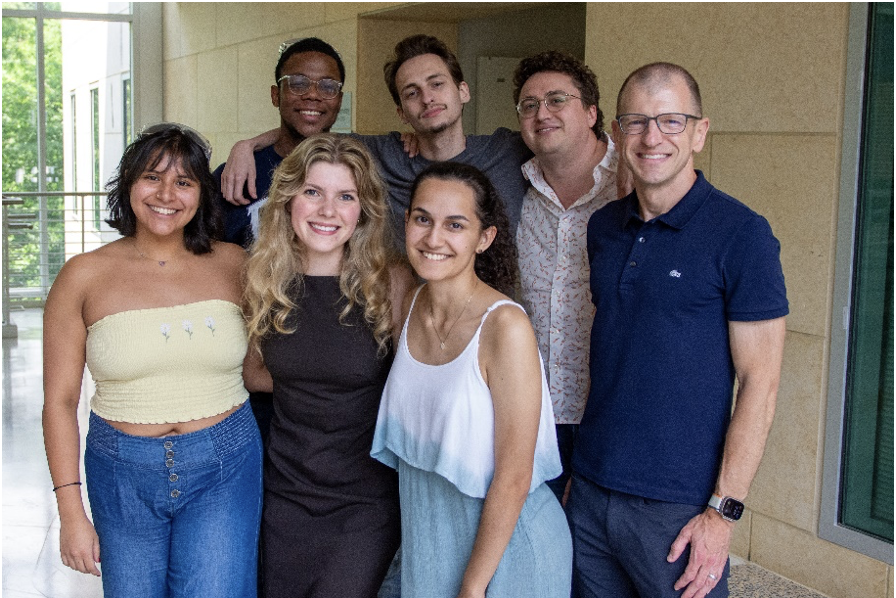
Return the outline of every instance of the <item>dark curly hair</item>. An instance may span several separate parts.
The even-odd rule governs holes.
[[[461,67],[456,56],[447,46],[444,42],[435,37],[422,34],[418,34],[403,39],[395,46],[393,58],[384,65],[384,73],[385,81],[396,105],[401,106],[400,92],[397,88],[396,79],[397,72],[404,63],[418,56],[429,54],[434,54],[443,60],[455,84],[459,86],[464,79]]]
[[[166,169],[178,164],[199,183],[200,191],[199,203],[196,214],[186,226],[183,233],[185,247],[195,255],[211,252],[213,242],[222,238],[222,224],[221,209],[215,198],[216,184],[209,168],[210,147],[195,131],[173,122],[148,128],[152,133],[141,134],[125,151],[118,166],[117,173],[107,184],[109,218],[105,221],[123,236],[130,237],[136,234],[137,219],[131,204],[130,191],[137,180],[147,169],[153,169],[167,160]]]
[[[493,226],[497,229],[497,234],[488,249],[476,255],[474,267],[477,275],[483,282],[503,293],[512,296],[516,290],[518,276],[517,263],[517,249],[510,231],[509,223],[504,204],[493,184],[479,169],[467,164],[447,161],[433,163],[422,171],[416,178],[412,186],[409,210],[413,208],[414,200],[418,188],[422,181],[432,178],[442,180],[457,181],[466,185],[473,191],[477,216],[481,223],[483,229]]]
[[[514,87],[513,98],[514,104],[518,104],[522,88],[528,79],[539,72],[558,72],[569,76],[577,88],[579,96],[585,107],[595,106],[597,115],[596,121],[592,129],[600,139],[603,133],[603,114],[599,105],[599,91],[595,75],[591,69],[581,61],[573,56],[559,51],[546,51],[524,59],[518,65],[514,74]]]
[[[282,70],[284,65],[289,58],[298,53],[317,52],[328,56],[334,59],[337,65],[341,82],[345,82],[345,67],[341,57],[337,51],[328,43],[316,37],[311,37],[283,43],[285,46],[280,55],[275,70],[275,82],[279,80],[282,74]]]

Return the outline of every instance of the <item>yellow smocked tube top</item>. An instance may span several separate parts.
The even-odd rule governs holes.
[[[124,311],[104,317],[88,328],[86,362],[97,387],[91,402],[91,409],[103,419],[140,424],[178,423],[218,415],[245,401],[248,396],[242,377],[242,365],[247,349],[247,334],[239,306],[225,300],[208,300],[177,306]]]

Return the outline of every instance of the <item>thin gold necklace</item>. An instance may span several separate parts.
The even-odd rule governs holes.
[[[152,258],[147,255],[142,251],[140,249],[137,245],[136,240],[133,245],[138,254],[141,258],[148,259],[152,261],[156,261],[160,267],[163,267],[172,260],[170,258],[165,260],[159,260]]]
[[[430,310],[431,324],[440,342],[440,349],[445,351],[446,343],[454,327],[465,312],[465,311],[477,289],[474,286],[474,289],[464,304],[464,306],[457,317],[449,328],[444,339],[440,336],[434,320],[434,313],[433,309],[432,296],[430,291]]]

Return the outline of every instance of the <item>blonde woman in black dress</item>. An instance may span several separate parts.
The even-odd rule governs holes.
[[[305,140],[276,170],[267,205],[262,209],[260,233],[248,265],[246,301],[250,343],[260,350],[273,379],[274,411],[264,478],[265,488],[261,554],[266,597],[368,598],[375,596],[401,539],[396,473],[369,456],[382,391],[392,359],[393,334],[398,330],[401,299],[413,282],[410,274],[391,253],[384,188],[368,151],[355,139],[323,134]]]

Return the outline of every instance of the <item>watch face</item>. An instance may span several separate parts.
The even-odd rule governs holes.
[[[720,508],[720,512],[724,518],[736,521],[740,519],[744,510],[744,504],[741,502],[731,498],[727,498],[723,502]]]

